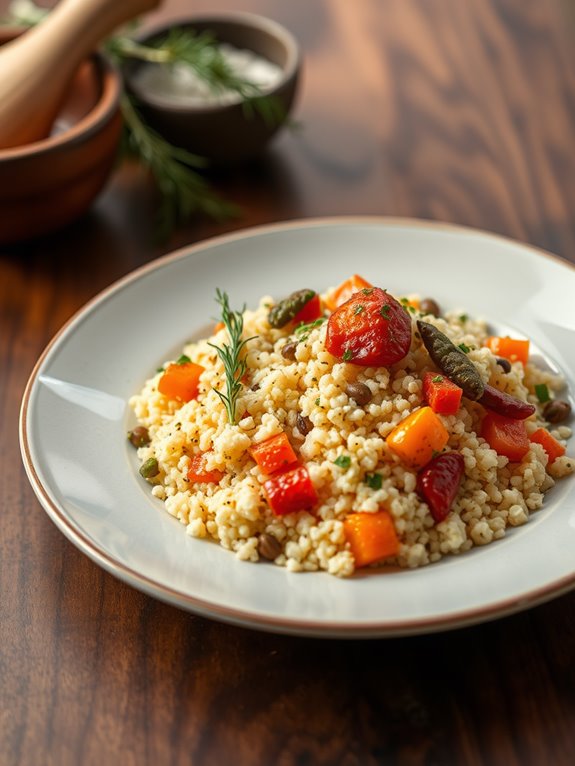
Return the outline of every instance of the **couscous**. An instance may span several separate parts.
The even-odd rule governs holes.
[[[129,401],[139,424],[128,435],[138,450],[142,474],[153,494],[193,537],[213,539],[245,561],[269,560],[292,571],[323,571],[346,577],[362,566],[418,567],[502,538],[508,528],[526,524],[555,481],[575,471],[575,460],[566,454],[571,409],[561,376],[532,362],[527,339],[493,336],[485,321],[469,317],[460,309],[442,312],[434,299],[407,294],[396,298],[357,275],[320,295],[313,290],[300,290],[281,301],[265,295],[255,310],[231,311],[226,294],[217,292],[223,318],[210,337],[186,344],[179,359],[166,362]]]

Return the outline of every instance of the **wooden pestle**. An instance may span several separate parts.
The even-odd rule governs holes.
[[[161,0],[62,0],[40,24],[0,48],[0,149],[24,145],[47,137],[60,108],[72,77],[81,61],[93,51],[103,39],[122,23],[156,7]]]

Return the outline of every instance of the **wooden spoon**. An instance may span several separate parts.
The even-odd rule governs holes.
[[[49,133],[62,103],[71,79],[81,61],[92,52],[103,39],[122,23],[157,6],[161,0],[62,0],[39,25],[0,48],[0,149],[24,145],[45,138]]]

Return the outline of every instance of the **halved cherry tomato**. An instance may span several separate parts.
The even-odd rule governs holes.
[[[405,357],[410,348],[412,331],[411,319],[399,302],[383,289],[375,287],[362,289],[334,311],[327,321],[326,349],[340,360],[363,366],[379,366],[392,365]]]
[[[320,296],[316,293],[302,308],[295,316],[292,321],[297,325],[303,323],[307,323],[312,322],[320,317],[322,313]]]

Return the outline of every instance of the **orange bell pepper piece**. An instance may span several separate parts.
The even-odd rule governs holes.
[[[205,367],[192,362],[186,362],[184,363],[173,363],[168,366],[159,381],[158,386],[159,392],[171,399],[187,402],[197,397],[199,388],[199,379]]]
[[[486,346],[497,356],[505,358],[512,362],[519,361],[524,365],[528,362],[530,340],[525,340],[515,339],[508,336],[503,337],[495,336],[490,336],[486,341]]]
[[[436,453],[441,451],[447,443],[449,436],[448,432],[439,418],[430,406],[424,406],[412,413],[395,427],[386,440],[389,447],[402,460],[412,468],[419,469],[428,463]]]
[[[357,567],[362,567],[388,557],[396,555],[399,550],[399,542],[392,518],[388,511],[384,510],[373,513],[363,512],[350,513],[344,520],[344,532],[354,558]]]
[[[264,473],[271,474],[288,467],[297,461],[297,457],[290,443],[286,434],[282,432],[269,438],[262,442],[252,446],[249,451],[253,458]]]
[[[553,463],[557,458],[563,456],[566,451],[565,447],[551,435],[547,429],[541,427],[536,430],[529,438],[531,442],[538,443],[543,447],[549,458],[549,464]]]
[[[354,274],[329,293],[326,297],[325,301],[327,308],[333,312],[336,308],[344,303],[350,298],[352,294],[364,288],[371,288],[373,285],[358,274]]]

